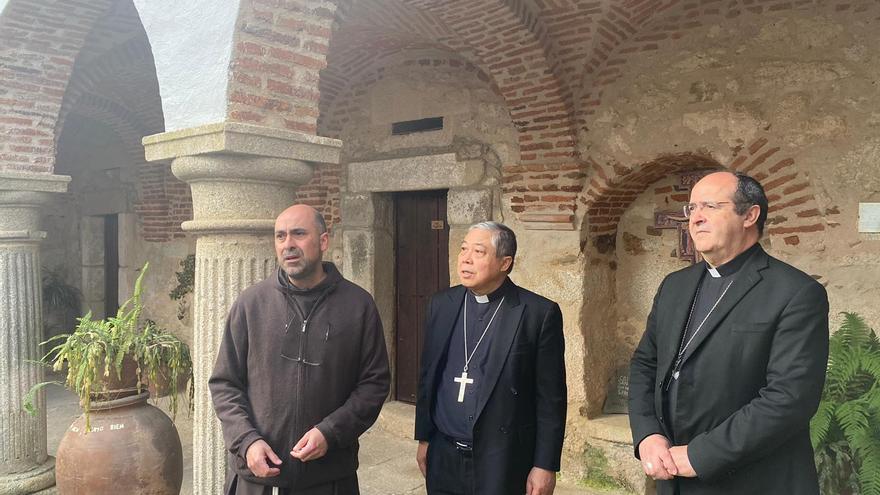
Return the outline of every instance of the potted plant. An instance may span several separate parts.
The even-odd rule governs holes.
[[[822,493],[829,495],[880,495],[880,341],[875,333],[859,315],[852,313],[843,313],[844,320],[839,330],[832,335],[829,342],[829,358],[826,380],[819,408],[811,421],[811,439],[815,452]]]
[[[68,282],[61,266],[53,268],[43,267],[41,271],[42,275],[42,300],[43,304],[45,336],[50,337],[57,335],[62,332],[64,328],[68,328],[74,324],[76,315],[80,314],[81,293],[79,289]]]
[[[123,303],[115,315],[99,320],[93,319],[91,311],[81,318],[72,333],[55,336],[43,343],[51,348],[42,361],[57,371],[67,370],[65,385],[79,396],[83,414],[68,430],[61,442],[56,457],[56,480],[61,493],[118,494],[128,484],[139,487],[150,486],[149,493],[177,494],[182,480],[182,452],[179,437],[171,421],[163,412],[147,403],[149,383],[157,384],[163,376],[172,384],[191,381],[192,365],[188,347],[176,337],[158,327],[153,321],[142,318],[142,283],[149,266],[147,262],[137,278],[132,297]],[[34,397],[39,388],[53,382],[45,382],[34,387],[28,394],[24,408],[32,410]],[[171,393],[170,409],[173,418],[178,410],[177,393]],[[100,463],[86,461],[96,455],[105,460]]]
[[[187,296],[193,292],[195,279],[195,254],[189,254],[179,262],[181,269],[175,273],[178,283],[176,287],[169,293],[169,297],[178,302],[177,318],[181,321],[185,320],[189,312],[189,301]]]

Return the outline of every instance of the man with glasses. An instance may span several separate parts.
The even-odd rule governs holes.
[[[645,332],[633,356],[630,369],[629,414],[636,454],[648,476],[656,480],[658,495],[725,494],[819,495],[818,484],[809,433],[809,422],[818,407],[824,381],[828,349],[828,303],[825,289],[808,275],[768,255],[758,242],[767,217],[768,201],[759,182],[741,173],[719,172],[705,176],[694,187],[684,210],[696,249],[705,261],[666,276],[656,294]]]
[[[376,419],[389,391],[390,377],[382,325],[374,301],[366,291],[343,278],[332,262],[321,262],[329,240],[322,214],[307,205],[295,205],[282,212],[275,221],[275,248],[279,268],[269,278],[245,290],[231,307],[214,369],[209,384],[215,409],[222,425],[229,463],[225,494],[230,495],[353,495],[359,493],[356,471],[358,464],[358,438]]]

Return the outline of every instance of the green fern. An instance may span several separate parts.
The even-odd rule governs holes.
[[[102,320],[94,320],[91,311],[78,320],[78,324],[72,333],[55,336],[41,344],[50,349],[40,362],[52,367],[54,371],[68,370],[65,385],[79,396],[85,414],[86,432],[90,429],[90,406],[97,396],[107,393],[108,379],[113,371],[120,380],[126,358],[136,363],[137,393],[142,391],[144,379],[156,385],[159,381],[160,375],[169,377],[175,385],[180,382],[192,382],[192,364],[188,347],[176,337],[163,330],[150,320],[142,321],[142,283],[149,266],[147,262],[137,278],[132,296],[120,306],[115,316],[110,316]],[[34,386],[25,397],[24,410],[33,413],[39,390],[47,383],[41,383]],[[172,393],[170,407],[173,417],[178,409],[177,394]]]
[[[828,367],[825,386],[818,410],[811,422],[811,441],[816,453],[816,461],[823,493],[830,495],[845,494],[880,495],[880,342],[875,332],[855,313],[843,313],[844,320],[839,330],[830,338]]]

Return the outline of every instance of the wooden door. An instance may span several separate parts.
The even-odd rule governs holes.
[[[118,310],[119,306],[118,279],[119,275],[119,253],[118,230],[118,214],[104,215],[104,267],[105,281],[104,285],[105,313],[106,316],[115,316]]]
[[[411,193],[400,193],[395,196],[395,226],[396,348],[396,386],[395,395],[397,400],[411,403],[415,402],[424,330],[424,322],[427,303],[432,294],[449,287],[448,236],[448,226],[446,220],[446,190]]]

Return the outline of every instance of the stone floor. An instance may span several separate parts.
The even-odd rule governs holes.
[[[413,419],[413,406],[393,402],[386,405],[376,425],[365,433],[361,440],[360,468],[358,472],[362,495],[396,495],[425,493],[423,479],[414,460],[416,444],[411,438]],[[81,412],[75,395],[59,386],[47,386],[48,447],[50,454],[54,454],[61,439],[67,428]],[[184,456],[184,479],[181,495],[190,495],[192,491],[192,421],[184,414],[178,414],[177,425],[182,440]],[[608,495],[608,492],[597,492],[566,484],[558,484],[555,495]],[[159,403],[160,408],[166,404]]]

